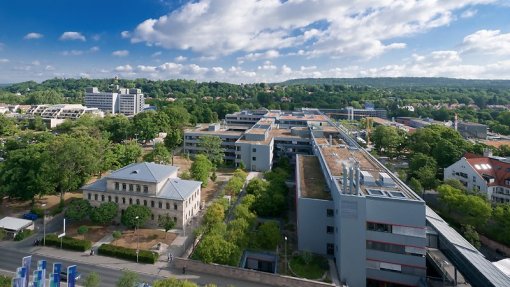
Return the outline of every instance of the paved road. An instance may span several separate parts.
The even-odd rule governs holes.
[[[9,271],[15,271],[21,264],[22,257],[32,254],[32,264],[31,268],[35,268],[37,260],[46,259],[49,267],[55,262],[61,262],[66,267],[74,264],[78,265],[78,270],[82,275],[83,278],[92,272],[98,273],[101,278],[101,286],[113,287],[123,273],[119,269],[128,269],[139,274],[141,281],[151,282],[157,279],[173,277],[192,281],[200,285],[204,285],[209,283],[213,283],[220,287],[225,286],[250,287],[261,287],[266,285],[228,278],[220,275],[213,275],[190,272],[186,272],[186,275],[182,275],[180,270],[171,269],[168,267],[161,267],[161,264],[152,265],[146,264],[140,264],[102,256],[95,256],[91,257],[79,252],[66,251],[58,249],[40,247],[30,248],[18,246],[12,242],[0,245],[0,270]]]

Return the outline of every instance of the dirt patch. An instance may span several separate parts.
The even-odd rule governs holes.
[[[112,233],[113,231],[119,229],[114,226],[106,226],[96,225],[91,222],[87,221],[88,222],[76,223],[72,224],[66,227],[66,235],[78,239],[84,239],[92,241],[94,243],[98,241],[104,237]],[[78,234],[77,230],[81,226],[87,226],[89,230],[86,234],[82,235]]]
[[[32,202],[30,201],[22,201],[13,199],[5,198],[1,204],[0,212],[0,216],[11,216],[18,217],[27,212],[30,211]],[[60,202],[60,195],[48,195],[40,197],[36,197],[35,202],[35,207],[40,207],[44,204],[47,204],[43,209],[51,210],[57,207]],[[82,198],[83,196],[81,192],[74,193],[65,193],[64,199],[67,204],[71,199],[76,198]]]
[[[190,168],[192,163],[192,160],[188,159],[187,158],[183,156],[175,155],[173,159],[173,165],[177,167],[179,167],[178,175],[180,176],[183,172],[189,171]]]
[[[169,245],[173,242],[177,235],[173,233],[167,233],[165,239],[165,232],[161,230],[151,229],[138,229],[137,231],[131,230],[123,231],[121,239],[115,240],[110,244],[136,249],[137,247],[137,240],[138,238],[139,249],[146,250],[150,250],[157,244],[161,242]]]

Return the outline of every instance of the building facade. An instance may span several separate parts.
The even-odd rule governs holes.
[[[459,160],[444,170],[444,179],[457,179],[465,186],[467,190],[472,191],[479,192],[485,195],[491,201],[499,203],[510,203],[510,159],[501,157],[492,156],[491,152],[488,149],[483,156],[467,153]]]
[[[140,205],[147,206],[151,211],[150,225],[156,226],[158,222],[159,217],[169,215],[176,223],[176,228],[182,228],[199,212],[201,201],[201,182],[188,180],[183,180],[177,177],[178,167],[143,162],[132,164],[113,172],[91,184],[82,187],[84,199],[88,200],[92,206],[96,207],[105,202],[114,202],[118,204],[120,215],[131,205]]]
[[[131,116],[135,115],[143,110],[145,105],[144,95],[140,89],[134,89],[120,88],[116,86],[113,92],[102,92],[96,87],[87,88],[85,91],[85,96],[84,100],[87,107],[98,108],[106,113],[113,114],[119,113],[127,116]]]

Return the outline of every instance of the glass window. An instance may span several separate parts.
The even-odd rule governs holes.
[[[111,196],[108,196],[108,202],[111,202]]]
[[[178,207],[176,203],[174,203],[174,210],[177,210],[178,208]]]
[[[122,186],[122,188],[125,192],[126,189],[126,185],[127,187],[126,183],[123,183]]]
[[[133,202],[132,198],[129,198],[129,204],[132,205],[133,203]]]
[[[327,254],[330,255],[334,255],[334,244],[330,243],[327,243],[327,247],[326,245],[327,250]]]
[[[332,226],[327,226],[327,233],[330,234],[334,233],[334,227]]]
[[[136,191],[139,192],[141,191],[141,188],[139,184],[137,184],[136,187]]]
[[[252,157],[252,161],[256,161],[256,157]]]
[[[91,193],[88,193],[88,200],[91,200]]]
[[[162,202],[158,202],[158,206],[161,210],[162,206]]]
[[[104,203],[105,199],[105,195],[101,195],[101,201],[103,201]]]
[[[148,186],[146,185],[143,186],[143,191],[144,193],[148,193]]]
[[[119,190],[119,182],[115,182],[115,190]]]
[[[392,225],[379,223],[369,222],[367,222],[367,230],[380,232],[384,232],[391,233],[392,231]]]
[[[132,193],[133,189],[133,184],[129,184],[129,191],[131,191]]]
[[[334,212],[333,209],[327,209],[327,217],[333,217],[334,216]]]
[[[136,204],[139,205],[140,205],[140,200],[138,199],[136,199]]]
[[[144,200],[144,206],[147,206],[147,200]]]
[[[151,201],[151,207],[153,208],[155,205],[154,201]]]
[[[119,197],[115,196],[115,203],[118,203],[118,198]]]
[[[126,202],[124,196],[122,199],[122,204],[125,204]]]
[[[170,204],[168,201],[166,204],[166,209],[170,209]]]

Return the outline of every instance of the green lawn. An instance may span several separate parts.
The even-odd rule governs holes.
[[[312,255],[310,262],[307,264],[301,255],[295,256],[290,260],[290,267],[295,274],[300,277],[310,279],[320,279],[323,275],[329,268],[327,260],[321,256]]]
[[[7,276],[1,275],[0,276],[0,287],[9,287],[11,286],[11,282],[12,278]]]

